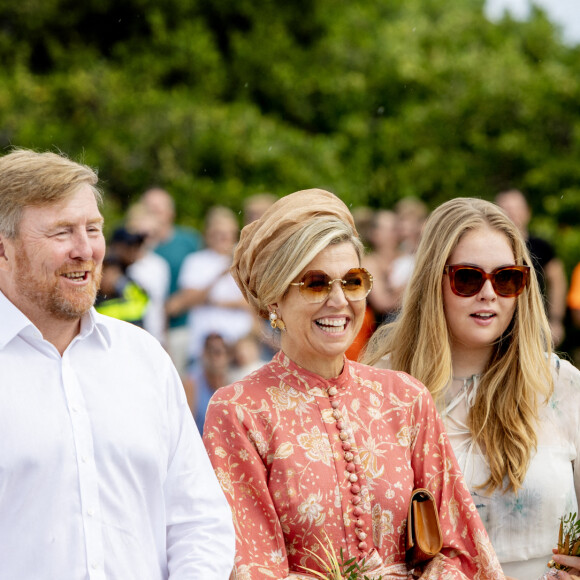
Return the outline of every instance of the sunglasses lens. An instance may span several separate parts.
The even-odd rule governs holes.
[[[302,280],[302,284],[299,291],[303,294],[304,298],[310,302],[317,302],[322,301],[327,297],[330,292],[330,288],[329,284],[330,278],[324,272],[313,271],[307,273]]]
[[[331,283],[337,283],[341,280],[332,280],[324,271],[309,271],[304,275],[299,286],[299,290],[305,300],[311,303],[323,302],[329,295],[331,291]],[[342,288],[345,295],[348,300],[356,301],[364,299],[368,294],[372,287],[372,279],[369,273],[365,270],[361,268],[356,268],[348,271],[345,275],[342,281]]]
[[[522,271],[513,269],[506,268],[496,272],[494,283],[495,290],[499,295],[506,296],[513,296],[519,294],[525,283],[524,274]]]
[[[364,299],[368,294],[372,286],[370,276],[366,270],[360,269],[352,269],[345,275],[343,288],[345,295],[349,300],[356,301]]]
[[[527,279],[527,270],[523,270],[518,267],[506,267],[495,270],[492,274],[488,275],[478,268],[470,267],[452,266],[450,270],[452,289],[457,295],[468,297],[475,296],[482,288],[486,279],[490,278],[494,291],[499,295],[505,297],[514,297],[520,294],[526,285]]]
[[[457,293],[464,296],[472,296],[478,293],[481,289],[484,282],[482,273],[477,270],[470,268],[457,268],[454,273],[454,286]]]

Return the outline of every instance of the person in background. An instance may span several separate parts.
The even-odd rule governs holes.
[[[108,250],[103,261],[101,282],[95,303],[95,310],[101,314],[131,323],[142,328],[144,327],[144,319],[149,303],[149,296],[145,290],[127,275],[127,265],[119,255]]]
[[[228,208],[217,206],[208,211],[205,222],[205,238],[206,248],[187,257],[182,266],[178,280],[179,290],[168,299],[166,306],[167,312],[171,317],[187,311],[189,333],[188,354],[190,363],[195,363],[202,355],[204,337],[213,332],[220,334],[229,345],[249,333],[252,329],[254,320],[244,300],[229,271],[231,264],[233,252],[238,239],[239,229],[235,214]]]
[[[417,254],[415,271],[404,296],[401,313],[395,321],[378,329],[370,340],[364,362],[410,373],[427,385],[435,399],[468,486],[506,575],[523,580],[538,579],[544,571],[558,534],[560,517],[577,511],[580,494],[580,471],[575,463],[580,455],[580,372],[568,362],[552,354],[551,335],[531,257],[520,231],[497,205],[478,199],[456,198],[435,209],[426,224]]]
[[[539,237],[530,235],[528,228],[531,217],[531,212],[524,194],[520,191],[515,189],[502,192],[497,195],[495,201],[515,224],[524,238],[538,277],[551,330],[554,345],[558,346],[564,339],[564,319],[566,308],[567,281],[562,261],[558,258],[552,245],[547,241]]]
[[[234,343],[232,350],[232,363],[228,377],[228,382],[230,384],[242,379],[268,362],[268,360],[263,359],[261,353],[261,343],[254,333],[250,333]]]
[[[0,576],[6,580],[71,579],[171,580],[201,578],[228,580],[233,563],[234,539],[231,514],[192,419],[179,377],[167,353],[151,335],[135,326],[97,313],[93,306],[100,282],[105,243],[96,172],[59,154],[15,150],[0,158],[0,441]]]
[[[199,432],[203,433],[206,410],[211,397],[218,389],[229,383],[228,379],[231,363],[231,359],[229,349],[222,337],[216,333],[211,333],[205,339],[201,359],[194,363],[189,371],[191,380],[186,384],[186,395]],[[187,385],[192,386],[189,391]]]
[[[194,229],[175,224],[176,216],[175,203],[172,197],[166,190],[156,187],[146,190],[141,197],[140,202],[149,213],[154,216],[157,222],[157,226],[152,234],[150,241],[155,252],[168,262],[170,270],[169,296],[178,291],[178,279],[180,270],[185,258],[203,247],[203,240],[201,235]],[[189,335],[186,312],[168,317],[167,341],[166,347],[180,375],[185,378],[188,360],[188,347]]]
[[[395,204],[394,210],[396,215],[398,236],[399,240],[399,255],[396,259],[393,265],[393,271],[391,277],[391,282],[395,288],[405,288],[412,274],[415,262],[415,254],[419,245],[423,228],[429,212],[426,204],[416,197],[409,196],[401,199]]]
[[[244,226],[260,218],[267,209],[277,200],[276,196],[270,193],[259,193],[250,196],[245,199],[243,205],[243,216]]]
[[[371,303],[371,299],[369,295],[363,320],[360,330],[345,354],[350,360],[357,360],[376,328],[376,315]],[[368,248],[372,246],[370,240],[375,218],[375,210],[366,206],[357,206],[352,209],[352,215],[359,238],[365,249],[365,254],[363,257],[363,267],[367,256]],[[373,282],[372,294],[375,288],[375,282]],[[367,266],[367,270],[375,271]]]
[[[165,313],[165,303],[168,297],[171,279],[171,272],[168,262],[158,254],[153,251],[155,237],[158,229],[157,218],[152,214],[140,203],[135,203],[129,207],[126,215],[125,228],[130,234],[143,236],[143,242],[138,253],[133,261],[127,267],[127,275],[146,291],[149,298],[149,302],[144,315],[143,327],[160,341],[167,350],[167,330],[168,322]]]
[[[351,209],[354,222],[360,239],[366,251],[370,245],[371,230],[372,231],[375,218],[375,211],[373,208],[366,206],[356,206]]]
[[[233,385],[220,388],[212,397],[206,415],[203,440],[233,511],[237,537],[234,579],[296,579],[315,578],[305,567],[320,573],[323,569],[312,553],[324,554],[319,542],[327,538],[331,549],[364,568],[368,579],[414,578],[499,579],[504,577],[462,477],[428,390],[409,375],[376,369],[348,360],[344,354],[360,328],[373,278],[361,265],[363,249],[347,206],[330,192],[316,189],[293,193],[277,201],[260,219],[244,227],[230,270],[252,309],[280,332],[281,348],[272,361]],[[428,487],[435,496],[443,531],[443,549],[428,563],[409,570],[405,560],[405,525],[410,497],[414,487]]]
[[[147,249],[147,234],[145,229],[136,228],[133,220],[130,225],[122,226],[115,229],[110,240],[108,251],[103,264],[103,277],[95,306],[100,313],[133,323],[143,328],[164,344],[166,326],[165,322],[164,305],[169,282],[169,269],[165,260]]]
[[[380,209],[375,212],[369,234],[369,239],[371,250],[363,259],[363,264],[369,271],[373,272],[373,287],[368,299],[369,304],[373,311],[377,326],[395,315],[399,307],[405,284],[395,285],[393,280],[402,278],[394,269],[397,259],[400,255],[399,250],[399,239],[396,214],[388,210]],[[403,279],[408,275],[405,273]]]

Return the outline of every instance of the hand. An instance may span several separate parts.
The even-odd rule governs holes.
[[[557,577],[563,580],[580,580],[580,556],[571,556],[562,554],[558,554],[556,550],[553,550],[554,552],[553,560],[557,563],[571,568],[568,572],[560,570]]]
[[[560,580],[580,580],[580,576],[571,574],[568,572],[561,570],[560,570],[556,572],[555,578],[559,579]]]

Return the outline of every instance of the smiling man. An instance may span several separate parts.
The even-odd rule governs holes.
[[[188,408],[181,383],[171,361],[155,339],[137,327],[96,313],[92,308],[100,282],[105,246],[97,176],[91,169],[57,154],[15,150],[0,159],[0,578],[24,580],[106,580],[227,579],[233,564],[233,530],[231,513],[215,477]]]

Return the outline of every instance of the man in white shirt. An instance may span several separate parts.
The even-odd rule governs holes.
[[[105,248],[96,176],[91,169],[55,154],[20,150],[0,159],[0,580],[226,580],[233,566],[234,536],[231,514],[196,430],[177,373],[158,341],[136,326],[97,314],[92,307],[98,287]]]

